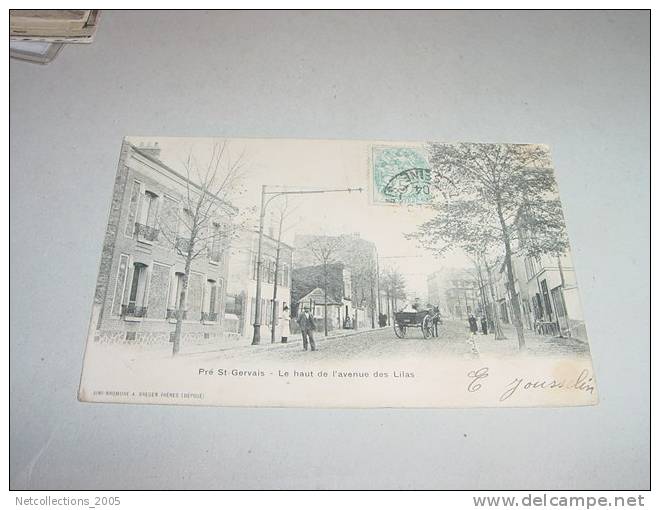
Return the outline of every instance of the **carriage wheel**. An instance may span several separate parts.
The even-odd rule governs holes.
[[[426,339],[432,336],[433,332],[433,323],[432,319],[430,315],[426,315],[428,316],[425,316],[422,322],[421,328],[424,339]]]
[[[397,337],[401,339],[406,337],[406,326],[395,322],[394,325],[394,332]]]

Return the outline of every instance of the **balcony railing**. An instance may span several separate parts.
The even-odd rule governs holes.
[[[208,251],[208,257],[210,261],[216,263],[216,264],[220,264],[222,257],[222,251],[215,249],[209,248]]]
[[[158,238],[159,230],[151,226],[146,225],[137,223],[135,225],[135,233],[138,239],[150,242],[155,242]]]
[[[560,336],[560,331],[558,326],[556,322],[541,321],[536,321],[535,328],[536,332],[543,335],[552,336]]]
[[[141,306],[137,306],[134,304],[129,304],[125,305],[122,305],[121,313],[122,317],[132,317],[141,318],[146,316],[147,312],[147,307]]]
[[[217,322],[218,317],[218,313],[216,312],[202,312],[201,315],[201,320],[204,322]]]
[[[177,310],[175,309],[167,309],[166,315],[166,319],[177,319]],[[187,315],[187,311],[183,311],[182,313],[183,315],[182,319],[186,321]]]

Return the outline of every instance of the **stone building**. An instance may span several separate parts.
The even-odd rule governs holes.
[[[256,298],[258,239],[259,235],[257,231],[243,231],[232,244],[231,253],[231,267],[229,273],[227,303],[225,319],[228,323],[232,323],[231,329],[239,334],[241,342],[251,342],[254,329]],[[291,274],[293,247],[269,235],[263,234],[262,253],[263,260],[261,286],[261,342],[267,342],[271,337],[273,320],[276,326],[276,334],[278,336],[277,321],[285,304],[290,307],[291,299]],[[273,301],[274,286],[277,281],[277,295]],[[273,303],[275,303],[275,314],[273,314]]]
[[[137,147],[124,140],[115,182],[93,307],[91,327],[95,342],[168,346],[176,321],[176,312],[181,303],[185,261],[180,248],[186,241],[185,223],[180,220],[186,195],[199,196],[200,188],[161,161],[159,144]],[[217,342],[224,338],[223,320],[228,266],[228,237],[222,234],[229,230],[236,209],[214,197],[219,206],[212,209],[214,216],[208,220],[209,242],[206,250],[193,260],[189,276],[187,307],[182,328],[182,346]],[[163,228],[169,228],[167,237]]]

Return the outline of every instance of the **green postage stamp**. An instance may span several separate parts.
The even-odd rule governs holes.
[[[374,146],[372,154],[372,173],[373,199],[374,203],[397,204],[428,204],[432,197],[429,165],[426,151],[420,147],[390,146]]]

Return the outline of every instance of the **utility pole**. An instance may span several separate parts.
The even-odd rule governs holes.
[[[258,245],[257,262],[257,273],[255,299],[255,313],[252,345],[259,345],[261,338],[261,315],[262,311],[261,302],[262,254],[264,219],[267,206],[275,197],[290,195],[317,194],[339,192],[346,192],[350,193],[354,191],[362,193],[362,188],[324,189],[318,189],[274,190],[268,190],[268,185],[262,185],[260,216]],[[269,196],[268,200],[265,196]]]
[[[378,323],[380,328],[381,313],[382,315],[381,308],[381,296],[380,279],[379,258],[378,249],[374,244],[374,248],[376,257],[376,273],[377,295],[377,303]]]
[[[271,343],[275,343],[275,334],[278,315],[277,311],[278,305],[277,301],[278,279],[280,275],[279,268],[280,262],[281,246],[282,226],[284,218],[284,214],[281,214],[279,220],[278,236],[277,241],[274,274],[272,309],[271,332]],[[287,286],[287,281],[283,283]]]

